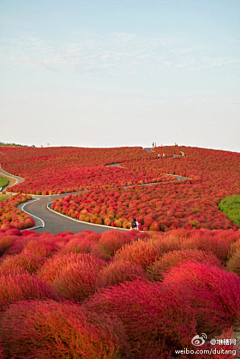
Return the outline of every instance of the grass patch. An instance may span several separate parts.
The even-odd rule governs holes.
[[[3,177],[0,177],[0,187],[4,187],[8,185],[9,182],[7,178]]]
[[[236,195],[236,196],[227,197],[221,200],[221,201],[218,206],[221,211],[226,214],[226,216],[240,227],[240,195]]]
[[[5,199],[9,199],[9,197],[10,196],[6,195],[1,196],[0,194],[0,202],[3,202]]]

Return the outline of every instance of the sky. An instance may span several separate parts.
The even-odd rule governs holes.
[[[180,145],[219,149],[240,152],[240,0],[55,0],[0,0],[0,142],[42,146],[115,147],[124,146],[137,146],[150,147],[153,141],[160,145]]]

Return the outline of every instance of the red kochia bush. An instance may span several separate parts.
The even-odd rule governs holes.
[[[238,249],[232,256],[228,262],[227,261],[227,266],[228,270],[234,272],[239,276],[240,276],[240,249]]]
[[[113,256],[115,252],[119,249],[125,244],[131,241],[131,240],[127,235],[126,233],[118,231],[112,230],[113,231],[108,231],[103,233],[100,238],[98,244],[96,248],[100,253],[102,252],[106,254],[109,257]]]
[[[197,249],[205,251],[214,253],[214,255],[222,261],[226,261],[229,253],[230,247],[230,242],[222,238],[216,236],[218,235],[213,232],[212,234],[211,231],[202,232],[200,231],[194,234],[190,237],[185,240],[182,241],[182,248],[185,249]]]
[[[158,281],[162,281],[167,272],[170,268],[175,266],[181,263],[186,262],[190,260],[194,262],[205,263],[210,263],[216,265],[220,268],[222,266],[220,260],[216,257],[211,252],[207,253],[203,251],[197,250],[191,249],[193,250],[177,250],[169,252],[164,254],[160,259],[149,266],[147,271],[151,279]]]
[[[154,232],[151,236],[151,240],[156,244],[162,254],[175,250],[177,250],[182,249],[181,244],[179,237],[175,236],[170,235],[172,234],[163,234],[158,232]]]
[[[0,256],[2,256],[7,249],[11,247],[14,242],[15,238],[13,235],[10,235],[0,234]]]
[[[49,283],[53,288],[55,293],[60,297],[74,301],[81,301],[96,291],[98,286],[97,281],[98,274],[100,270],[106,263],[105,261],[95,256],[88,254],[75,254],[71,253],[66,255],[57,255],[47,261],[42,267],[38,274],[39,277]]]
[[[38,255],[21,253],[16,255],[6,257],[0,265],[0,275],[7,274],[11,274],[11,272],[15,271],[15,274],[18,270],[21,271],[26,271],[30,273],[34,273],[35,272],[42,266],[46,259],[47,258]]]
[[[180,301],[187,301],[195,311],[198,324],[198,332],[213,335],[218,335],[224,328],[239,325],[240,321],[240,278],[234,273],[230,273],[214,265],[207,263],[202,264],[189,261],[172,268],[166,275],[163,283],[163,287],[169,293],[174,293],[179,297]]]
[[[45,256],[52,256],[58,249],[57,244],[50,240],[51,239],[46,239],[42,238],[40,239],[34,240],[30,240],[26,245],[24,248],[23,253],[27,254],[28,253]]]
[[[114,314],[123,322],[128,336],[134,359],[143,358],[155,359],[159,358],[170,358],[175,348],[182,348],[188,345],[195,333],[195,321],[193,311],[182,302],[174,295],[164,293],[161,289],[161,285],[140,280],[122,283],[115,287],[108,288],[90,297],[83,305],[87,309],[92,312]]]
[[[83,237],[75,237],[69,241],[61,250],[62,253],[90,253],[94,245],[92,242]]]
[[[138,264],[144,268],[145,269],[153,262],[160,258],[161,254],[159,247],[156,244],[149,240],[145,241],[140,239],[140,240],[133,242],[134,243],[124,245],[122,248],[118,250],[113,258],[114,262],[117,261],[124,260],[132,262]]]
[[[123,261],[112,262],[107,266],[103,268],[102,272],[100,272],[99,278],[99,282],[100,286],[105,287],[112,286],[120,283],[126,281],[131,281],[135,280],[140,277],[141,278],[148,279],[148,277],[146,273],[142,267],[140,265],[126,261],[121,260]]]
[[[49,286],[45,283],[35,276],[33,276],[26,272],[26,273],[8,275],[4,275],[0,276],[0,311],[4,310],[9,304],[19,301],[24,300],[37,298],[35,299],[42,299],[46,297],[53,298],[53,293]]]
[[[107,358],[128,358],[128,352],[123,326],[117,318],[112,318],[106,314],[102,315],[91,313],[79,306],[69,302],[58,303],[50,300],[46,301],[37,301],[24,301],[11,305],[3,314],[1,319],[0,330],[4,358],[34,359],[32,358],[42,359],[53,358],[57,359],[72,358],[76,359],[79,358],[98,359]]]

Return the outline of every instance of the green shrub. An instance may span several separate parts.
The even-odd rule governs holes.
[[[240,195],[236,195],[236,196],[227,197],[223,199],[222,200],[219,204],[219,208],[222,212],[226,214],[226,216],[240,227]]]

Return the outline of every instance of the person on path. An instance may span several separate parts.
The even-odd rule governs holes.
[[[137,219],[133,219],[133,221],[131,223],[131,228],[129,229],[137,229],[138,230],[139,223],[135,220]]]

